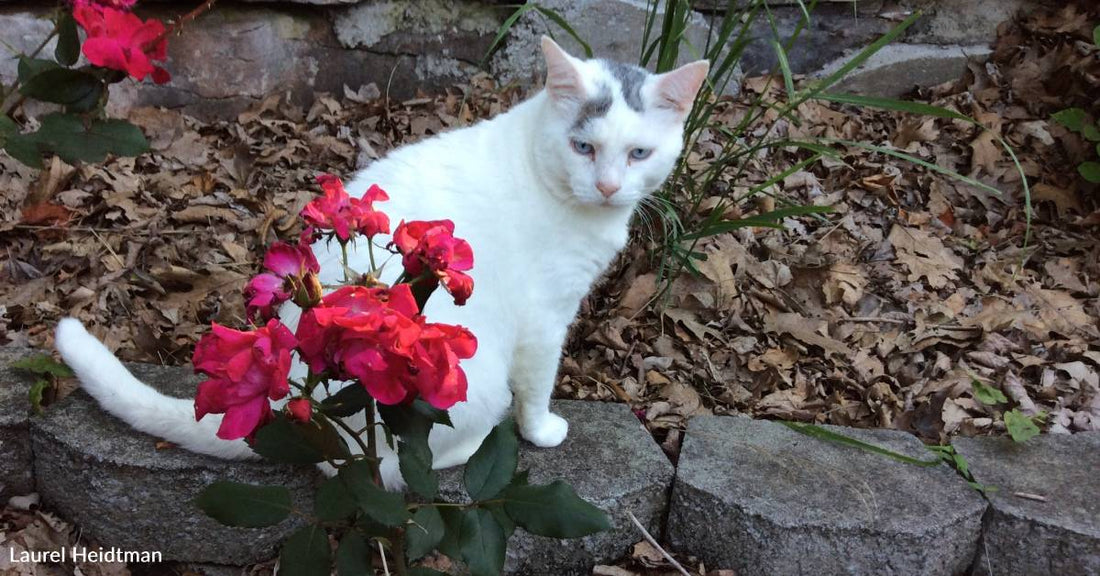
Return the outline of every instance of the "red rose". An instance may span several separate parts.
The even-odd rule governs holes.
[[[97,66],[125,72],[139,81],[151,75],[154,81],[159,84],[166,83],[170,78],[169,73],[162,68],[154,65],[152,61],[163,61],[167,59],[167,42],[163,35],[166,29],[160,21],[153,19],[144,22],[135,14],[96,3],[81,2],[74,6],[73,13],[75,19],[88,34],[81,50],[88,61]]]
[[[200,384],[195,400],[196,421],[211,413],[225,415],[217,433],[218,437],[229,440],[253,436],[258,428],[270,421],[272,416],[269,400],[279,400],[289,393],[288,377],[291,361],[291,352],[296,345],[294,335],[283,325],[276,320],[270,320],[266,326],[252,331],[238,331],[213,323],[211,332],[203,337],[196,346],[193,361],[196,372],[204,373],[210,378]]]
[[[297,330],[302,358],[315,373],[328,371],[340,378],[359,380],[376,400],[384,404],[395,404],[405,401],[413,391],[408,382],[408,360],[422,328],[416,319],[418,309],[409,286],[402,283],[391,289],[346,286],[324,297],[320,304],[302,316]]]
[[[388,194],[376,185],[371,186],[362,198],[354,198],[349,196],[339,178],[330,174],[322,174],[316,178],[325,195],[311,201],[301,212],[302,218],[311,226],[321,229],[332,230],[342,244],[349,240],[353,231],[371,238],[380,233],[389,233],[389,219],[384,213],[374,210],[373,202],[389,200]]]
[[[447,409],[458,402],[465,401],[467,397],[467,381],[465,373],[459,366],[459,360],[471,358],[476,353],[477,341],[473,334],[463,327],[444,324],[425,324],[414,349],[412,364],[412,373],[419,396],[437,408]]]
[[[310,421],[312,416],[312,407],[308,398],[296,398],[289,401],[286,406],[289,419],[295,421],[304,423]]]
[[[437,221],[421,221],[401,222],[393,233],[393,243],[403,256],[403,265],[409,276],[416,278],[429,270],[454,298],[455,305],[463,305],[473,292],[473,279],[463,272],[471,269],[473,265],[473,250],[467,241],[453,237],[454,225],[449,219]]]

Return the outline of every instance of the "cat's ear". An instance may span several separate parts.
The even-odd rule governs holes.
[[[541,46],[547,67],[546,89],[551,98],[558,101],[567,100],[579,102],[585,100],[585,88],[574,58],[568,54],[555,42],[545,34],[541,39]]]
[[[686,114],[691,108],[696,95],[706,78],[709,71],[709,62],[705,60],[700,60],[685,65],[656,77],[656,85],[657,107],[673,110],[681,114]]]

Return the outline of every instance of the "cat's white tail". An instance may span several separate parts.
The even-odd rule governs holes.
[[[196,421],[192,400],[169,397],[136,379],[116,357],[75,318],[65,318],[59,322],[55,337],[55,344],[65,363],[75,372],[83,388],[108,412],[138,430],[169,441],[193,452],[229,459],[254,459],[258,457],[243,440],[228,441],[217,438],[216,433],[221,421],[221,415],[208,415],[201,421]]]

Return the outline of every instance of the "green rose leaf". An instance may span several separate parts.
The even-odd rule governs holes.
[[[532,534],[557,538],[578,538],[612,528],[608,518],[603,511],[580,498],[569,485],[560,480],[547,485],[533,485],[509,486],[500,496],[504,501],[504,508],[508,515],[520,526]]]
[[[398,448],[399,466],[403,476],[411,489],[429,500],[434,498],[438,490],[438,476],[432,468],[432,455],[428,441],[432,427],[438,422],[451,423],[445,411],[438,410],[419,399],[410,404],[404,405],[378,405],[379,414],[389,430],[400,437]]]
[[[284,576],[329,576],[331,572],[331,553],[327,534],[323,528],[315,525],[310,525],[302,528],[297,531],[285,542],[279,556],[279,573]]]
[[[1052,115],[1052,119],[1072,131],[1080,133],[1088,121],[1088,113],[1084,110],[1080,108],[1070,108],[1058,112]]]
[[[287,488],[280,486],[259,486],[226,481],[218,481],[205,488],[196,499],[196,503],[203,512],[220,523],[228,526],[254,528],[270,526],[279,523],[288,516],[292,508],[290,492]]]
[[[375,521],[387,526],[398,526],[406,522],[411,517],[407,509],[403,495],[399,493],[389,492],[378,486],[372,481],[369,463],[360,459],[339,469],[338,477],[342,479],[361,510]]]
[[[92,109],[98,101],[105,87],[99,78],[95,75],[86,71],[63,68],[55,68],[43,71],[35,75],[20,87],[20,91],[23,95],[45,102],[49,102],[68,106],[80,111],[86,111]]]
[[[372,399],[362,386],[356,385],[349,385],[321,402],[321,410],[326,414],[333,417],[345,418],[353,415],[364,409]]]
[[[1089,122],[1083,126],[1081,132],[1082,136],[1091,142],[1100,142],[1100,127],[1093,123]]]
[[[24,84],[30,81],[34,76],[47,70],[62,68],[54,60],[21,57],[17,69],[18,79],[20,84]]]
[[[467,493],[475,500],[486,500],[494,497],[511,482],[518,464],[518,440],[515,433],[513,420],[509,418],[494,428],[469,460],[464,473],[464,480]]]
[[[372,563],[372,552],[365,537],[355,530],[350,530],[344,535],[339,544],[336,554],[336,570],[338,576],[369,576],[374,574]]]
[[[21,134],[19,126],[12,120],[6,116],[0,116],[0,147],[13,158],[32,168],[42,169],[41,153],[36,143],[26,136]]]
[[[1087,161],[1078,166],[1078,172],[1085,180],[1091,183],[1100,183],[1100,163],[1091,161]]]
[[[310,464],[324,461],[327,454],[330,458],[342,458],[348,454],[348,450],[342,438],[329,422],[316,420],[305,423],[290,422],[282,413],[276,415],[274,420],[261,428],[256,434],[252,449],[265,458],[273,461],[292,464]]]
[[[1033,418],[1023,414],[1018,409],[1014,409],[1004,414],[1004,422],[1010,435],[1015,442],[1022,443],[1039,434],[1040,430],[1035,423]]]
[[[463,510],[459,545],[463,561],[467,564],[472,576],[499,576],[503,569],[506,547],[506,538],[503,530],[491,512],[482,508]]]
[[[41,169],[43,165],[41,157],[41,152],[36,143],[21,135],[7,138],[3,146],[4,151],[10,156],[16,160],[32,168]]]
[[[400,470],[409,488],[427,499],[433,499],[437,493],[439,488],[438,475],[432,467],[432,454],[426,437],[415,436],[400,440],[398,454]]]
[[[63,363],[53,359],[53,357],[47,354],[39,354],[32,356],[20,359],[10,363],[9,366],[15,369],[27,372],[37,375],[49,375],[61,378],[69,378],[75,376],[71,369]]]
[[[315,512],[321,521],[332,522],[338,522],[352,517],[358,509],[357,502],[339,477],[331,477],[323,481],[317,491],[315,501]]]
[[[1000,403],[1006,403],[1008,399],[1001,390],[985,384],[973,378],[971,384],[974,397],[980,402],[987,405],[994,405]]]
[[[462,528],[463,515],[461,509],[452,507],[446,507],[437,509],[442,519],[444,526],[444,533],[442,538],[436,547],[440,552],[453,559],[461,559],[461,553],[459,545]]]
[[[411,561],[419,559],[437,547],[444,537],[445,525],[439,510],[433,506],[422,506],[412,517],[413,524],[407,527],[406,532],[407,545],[406,546],[407,558]]]
[[[71,66],[76,63],[80,55],[80,41],[76,23],[71,10],[63,10],[60,15],[57,21],[58,39],[55,50],[55,57],[58,63],[65,66]]]
[[[1093,30],[1093,41],[1095,46],[1100,47],[1100,24]]]
[[[417,399],[413,403],[405,405],[378,405],[378,411],[383,420],[393,433],[403,437],[414,435],[427,435],[434,424],[438,424],[453,427],[447,412],[433,407],[422,399]]]
[[[102,162],[109,153],[124,156],[135,156],[145,152],[148,148],[148,143],[140,130],[134,125],[122,120],[85,120],[77,116],[67,114],[53,113],[40,118],[41,127],[35,134],[27,135],[40,149],[55,153],[68,163],[75,163],[79,161],[92,162]]]

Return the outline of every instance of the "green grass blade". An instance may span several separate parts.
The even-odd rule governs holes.
[[[912,102],[880,97],[845,94],[817,94],[814,99],[832,102],[942,118],[966,122],[992,133],[989,129],[973,118],[945,108],[917,102]],[[1033,213],[1031,190],[1027,175],[1015,151],[1009,143],[997,133],[992,134],[1011,159],[1019,176],[1024,193],[1026,223],[1024,245],[1029,246]],[[968,184],[975,185],[1000,195],[1001,191],[962,176]],[[952,177],[961,176],[953,172],[944,173]],[[927,163],[917,163],[928,167]],[[942,171],[936,167],[932,170]],[[907,160],[914,157],[906,156]]]
[[[755,194],[759,193],[784,180],[795,173],[817,162],[821,159],[821,155],[816,154],[793,165],[763,182],[753,187],[748,191],[736,200],[737,201],[754,196]]]
[[[888,457],[901,462],[923,467],[931,467],[940,465],[942,460],[938,458],[934,460],[922,460],[904,455],[884,448],[836,433],[816,425],[784,421],[780,423],[796,432],[825,441],[857,448],[864,451]]]
[[[961,113],[941,107],[923,103],[899,100],[889,98],[851,94],[818,94],[815,99],[836,103],[881,109],[963,121],[972,124],[981,126],[977,121]]]
[[[791,206],[762,214],[734,220],[719,222],[696,231],[682,236],[681,240],[695,240],[728,232],[747,227],[764,227],[778,229],[783,229],[781,222],[784,218],[806,215],[832,213],[832,206]]]
[[[783,78],[789,101],[796,101],[796,94],[793,76],[787,54],[780,43],[777,38],[772,38],[771,43],[774,51],[775,51]]]
[[[586,58],[593,58],[593,51],[591,47],[575,30],[561,15],[554,10],[542,6],[537,4],[533,4],[534,8],[539,12],[551,20],[561,28],[582,46],[585,53]]]
[[[486,65],[488,60],[496,51],[503,40],[521,17],[534,10],[547,17],[579,43],[581,44],[587,58],[591,58],[593,54],[591,47],[560,14],[553,10],[534,3],[520,5],[498,28],[496,34],[479,64],[483,69]]]
[[[526,4],[521,6],[506,19],[498,28],[497,33],[479,64],[480,67],[484,68],[489,58],[495,53],[503,39],[515,24],[519,18],[535,8],[536,4]]]
[[[907,29],[923,16],[923,12],[918,10],[867,47],[836,71],[810,88],[808,95],[812,97],[823,92],[837,83],[863,64],[886,46],[901,37]]]
[[[954,171],[929,162],[912,155],[893,149],[862,142],[845,140],[829,140],[832,142],[880,153],[904,160],[965,183],[995,194],[999,196],[1003,193],[998,189],[982,182]]]

